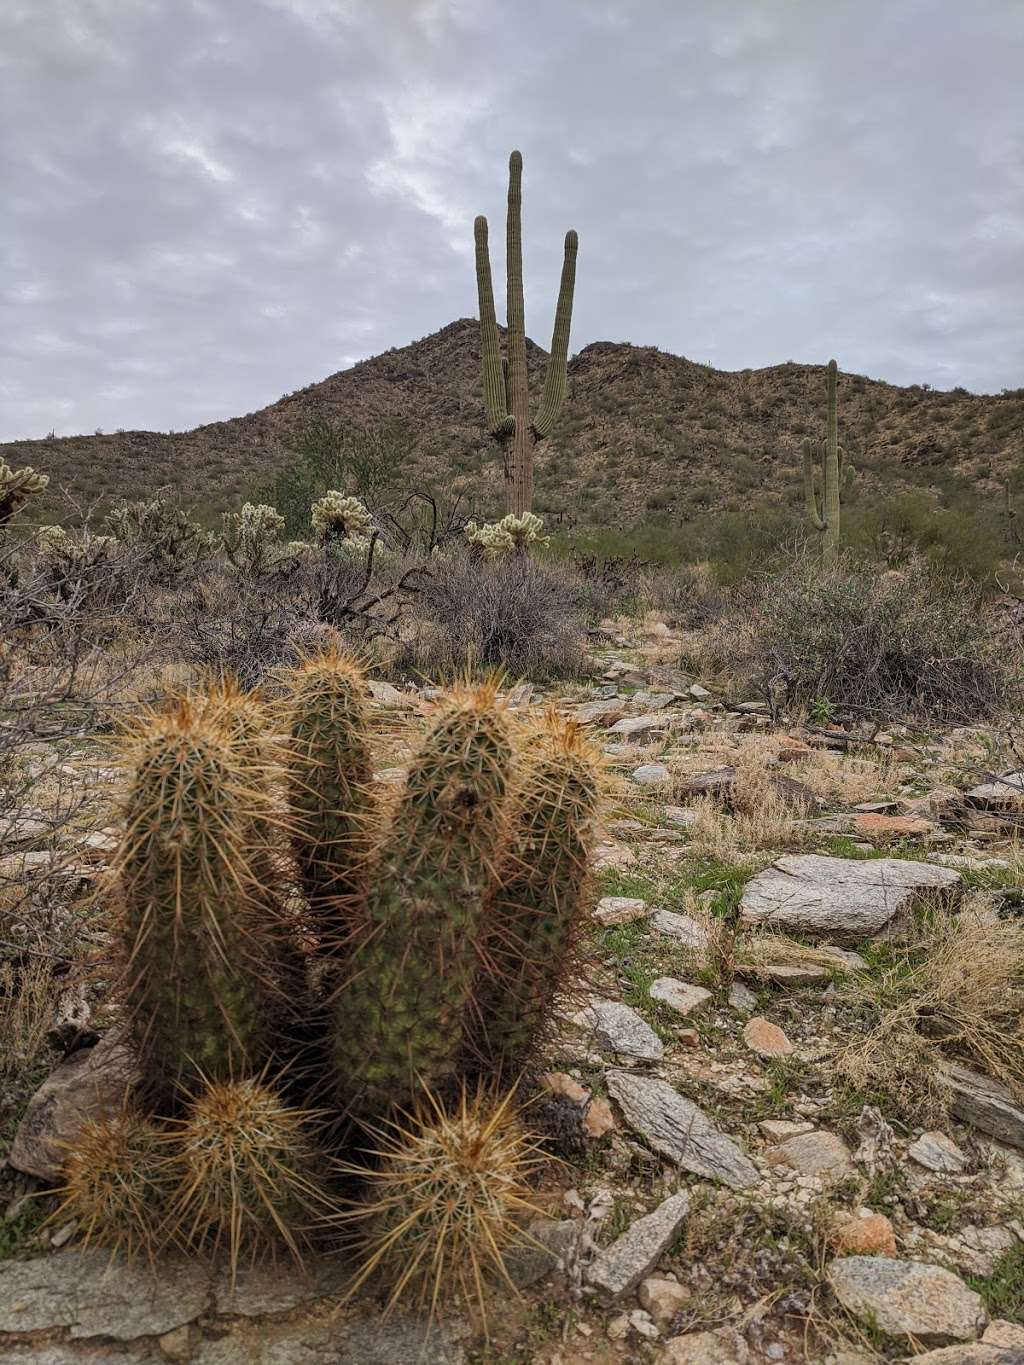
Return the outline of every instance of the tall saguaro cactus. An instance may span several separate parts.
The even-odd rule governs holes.
[[[507,358],[503,362],[496,318],[488,245],[487,217],[478,216],[475,221],[476,267],[482,344],[484,397],[489,431],[504,447],[504,476],[508,511],[518,516],[531,510],[533,490],[533,467],[536,448],[550,433],[566,394],[567,364],[578,240],[575,230],[566,232],[563,264],[548,366],[539,410],[532,422],[529,415],[529,391],[526,359],[521,228],[522,155],[513,150],[509,163],[506,263],[507,279]]]
[[[826,438],[818,445],[821,470],[820,483],[821,487],[820,502],[815,488],[814,467],[814,444],[810,441],[804,442],[803,453],[804,488],[808,518],[821,536],[823,554],[826,559],[834,559],[838,552],[840,536],[840,494],[843,454],[838,442],[837,399],[837,362],[833,359],[828,362],[826,373],[827,389],[827,415]]]

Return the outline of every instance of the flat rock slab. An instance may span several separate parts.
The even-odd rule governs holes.
[[[170,1261],[162,1263],[157,1277],[144,1267],[130,1265],[104,1251],[72,1249],[57,1255],[0,1264],[0,1333],[24,1333],[65,1327],[72,1338],[108,1337],[125,1342],[141,1336],[160,1335],[196,1319],[211,1303],[211,1287],[208,1269],[195,1261]]]
[[[334,1321],[248,1323],[231,1335],[204,1341],[192,1359],[195,1365],[464,1365],[465,1352],[441,1323],[430,1324],[409,1315],[397,1313],[385,1318],[379,1315],[353,1322],[341,1323]]]
[[[629,739],[647,735],[654,731],[665,730],[667,723],[667,718],[657,713],[633,717],[625,717],[614,724],[609,728],[608,733],[621,736],[625,739]]]
[[[888,858],[857,860],[808,854],[783,856],[747,883],[739,908],[743,922],[774,927],[814,935],[852,939],[878,934],[924,898],[937,898],[950,904],[962,888],[962,878],[956,870],[918,861]]]
[[[654,1267],[681,1227],[689,1211],[689,1196],[683,1191],[668,1198],[651,1213],[639,1219],[609,1247],[598,1254],[587,1272],[588,1281],[605,1294],[616,1296],[632,1291]]]
[[[946,1134],[938,1130],[924,1133],[907,1149],[907,1156],[921,1166],[934,1172],[955,1174],[963,1172],[967,1165],[967,1157]]]
[[[662,909],[656,909],[652,914],[649,922],[650,928],[661,934],[674,939],[686,947],[697,950],[705,948],[708,944],[708,934],[706,928],[693,917]]]
[[[957,1117],[1000,1141],[1019,1148],[1024,1148],[1024,1109],[1015,1102],[1009,1090],[998,1081],[960,1065],[952,1065],[939,1073],[939,1081],[950,1091],[950,1111]]]
[[[815,1176],[828,1181],[838,1181],[857,1174],[850,1152],[841,1136],[823,1131],[792,1135],[769,1151],[768,1160],[774,1165],[784,1165],[796,1170],[804,1175]]]
[[[647,912],[647,902],[640,898],[610,896],[599,899],[592,918],[601,926],[611,926],[633,922],[646,916]]]
[[[912,1365],[1024,1365],[1024,1349],[999,1346],[982,1342],[971,1343],[940,1348],[912,1357]]]
[[[656,1151],[684,1169],[704,1178],[718,1180],[734,1189],[747,1188],[760,1180],[757,1169],[735,1141],[720,1131],[699,1107],[681,1095],[666,1081],[615,1068],[605,1073],[609,1092],[618,1104],[628,1124]]]
[[[663,977],[653,981],[648,991],[653,999],[665,1004],[680,1015],[689,1016],[705,1010],[713,1000],[712,992],[701,986],[693,985],[671,977]]]
[[[828,1270],[829,1281],[840,1303],[857,1317],[870,1321],[890,1336],[911,1336],[926,1344],[942,1344],[958,1341],[974,1341],[981,1333],[988,1319],[981,1298],[953,1273],[938,1266],[918,1261],[907,1261],[879,1256],[851,1256],[833,1261]]]
[[[1011,810],[1018,811],[1024,808],[1024,772],[1011,772],[974,787],[965,793],[963,799],[970,805],[981,810]]]
[[[73,1143],[86,1120],[106,1118],[120,1112],[129,1089],[137,1082],[137,1070],[132,1052],[112,1035],[106,1035],[93,1047],[79,1049],[57,1065],[31,1099],[12,1141],[6,1160],[15,1169],[47,1181],[57,1181],[61,1176],[68,1144]]]
[[[622,1056],[645,1061],[659,1061],[665,1052],[661,1041],[647,1023],[627,1005],[619,1001],[595,1000],[578,1012],[573,1021],[592,1034],[602,1048]]]
[[[670,781],[670,774],[668,768],[663,764],[654,762],[638,766],[631,774],[632,781],[639,785],[649,787],[662,787]]]

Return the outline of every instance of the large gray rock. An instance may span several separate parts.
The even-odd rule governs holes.
[[[689,1195],[680,1191],[667,1199],[651,1213],[639,1219],[609,1247],[600,1252],[588,1269],[587,1280],[606,1295],[617,1296],[633,1290],[656,1264],[677,1233],[689,1211]]]
[[[1019,1148],[1024,1148],[1024,1109],[1015,1103],[1009,1090],[998,1081],[960,1065],[951,1065],[939,1073],[939,1081],[950,1091],[950,1108],[954,1115],[1000,1141]]]
[[[138,1075],[133,1055],[113,1034],[107,1034],[93,1047],[80,1049],[58,1064],[31,1099],[11,1144],[6,1160],[15,1169],[47,1181],[60,1179],[68,1143],[73,1144],[85,1120],[108,1117],[119,1112],[129,1091],[137,1082]]]
[[[663,1055],[664,1049],[659,1037],[638,1014],[622,1002],[605,1000],[594,1000],[576,1014],[574,1021],[594,1037],[601,1048],[625,1057],[648,1061],[659,1061]]]
[[[698,950],[706,948],[709,942],[707,929],[697,920],[690,916],[663,909],[656,909],[652,914],[649,921],[649,927],[655,931],[675,940],[687,948]]]
[[[125,1342],[141,1336],[161,1335],[198,1317],[210,1303],[211,1289],[208,1271],[196,1261],[170,1260],[162,1262],[156,1275],[141,1265],[131,1265],[105,1251],[73,1249],[56,1255],[0,1265],[0,1333],[26,1333],[65,1327],[72,1338],[108,1337]]]
[[[878,933],[927,897],[951,904],[962,887],[961,875],[955,870],[923,862],[890,858],[858,860],[811,855],[785,855],[746,884],[739,911],[744,922],[815,935],[853,939]]]
[[[840,1303],[855,1316],[871,1321],[886,1334],[893,1336],[911,1336],[924,1343],[936,1345],[959,1341],[972,1341],[980,1335],[988,1319],[980,1297],[952,1272],[935,1265],[880,1256],[850,1256],[833,1261],[828,1270],[830,1283]]]
[[[745,1188],[759,1182],[758,1171],[736,1142],[720,1131],[703,1111],[664,1081],[625,1070],[613,1069],[605,1073],[609,1092],[618,1104],[627,1122],[652,1148],[684,1169],[703,1177],[720,1181],[733,1188]]]

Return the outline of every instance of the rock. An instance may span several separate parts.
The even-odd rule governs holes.
[[[742,1014],[750,1014],[757,1008],[758,1002],[757,995],[741,982],[735,980],[730,986],[728,994],[728,1003],[731,1008]]]
[[[847,1219],[837,1226],[834,1239],[837,1251],[843,1255],[882,1255],[895,1258],[897,1251],[894,1229],[889,1219],[882,1214],[873,1214],[867,1217],[855,1217]]]
[[[963,794],[963,800],[974,808],[989,811],[1019,811],[1024,809],[1024,772],[1011,772],[976,786]]]
[[[670,780],[670,774],[668,768],[662,763],[649,763],[638,766],[631,774],[631,778],[634,783],[647,787],[660,787],[666,785]]]
[[[682,1309],[688,1305],[692,1298],[692,1291],[687,1287],[674,1280],[658,1277],[648,1277],[640,1284],[637,1297],[641,1306],[648,1312],[655,1323],[665,1325]]]
[[[595,848],[592,856],[594,869],[599,871],[609,869],[620,870],[631,865],[636,862],[636,855],[631,849],[624,845],[607,840],[599,843]]]
[[[651,1213],[639,1219],[609,1247],[599,1252],[587,1271],[588,1282],[609,1296],[615,1297],[633,1290],[650,1271],[673,1240],[689,1211],[689,1194],[680,1192],[669,1197]]]
[[[647,913],[647,902],[639,898],[609,896],[601,898],[595,908],[593,918],[600,925],[609,926],[633,922],[644,917]]]
[[[741,919],[746,923],[768,925],[810,934],[854,938],[878,933],[924,898],[953,902],[962,887],[962,878],[956,870],[916,861],[887,858],[859,860],[804,854],[785,855],[746,884],[740,907]]]
[[[967,1160],[965,1155],[948,1136],[940,1131],[931,1131],[921,1135],[907,1150],[907,1156],[918,1164],[932,1171],[942,1173],[960,1173],[966,1168]]]
[[[838,1135],[822,1131],[815,1131],[790,1137],[769,1151],[767,1158],[772,1165],[786,1165],[805,1175],[811,1175],[836,1181],[844,1179],[856,1173],[849,1149]]]
[[[688,689],[688,693],[690,697],[696,700],[705,701],[712,699],[712,694],[708,690],[698,683],[692,683]]]
[[[757,700],[749,700],[734,705],[729,708],[733,711],[742,714],[760,714],[767,713],[769,708],[766,702]]]
[[[850,1256],[833,1261],[828,1270],[829,1281],[840,1303],[855,1316],[868,1320],[889,1336],[913,1336],[925,1344],[942,1344],[952,1341],[971,1341],[979,1335],[988,1320],[980,1296],[968,1288],[959,1277],[941,1267],[917,1261],[904,1261],[886,1257]]]
[[[397,1313],[383,1319],[378,1312],[345,1328],[338,1333],[334,1353],[323,1357],[325,1365],[329,1362],[333,1365],[463,1365],[465,1352],[444,1323]]]
[[[659,692],[641,691],[634,694],[630,701],[634,708],[641,709],[648,714],[662,710],[677,698],[677,692]]]
[[[981,1339],[984,1344],[1010,1348],[1017,1348],[1024,1351],[1024,1325],[1003,1319],[995,1319],[989,1323],[984,1332]]]
[[[617,700],[598,700],[582,704],[573,708],[571,714],[580,723],[602,723],[611,724],[622,718],[623,708],[622,702]]]
[[[158,1341],[161,1352],[166,1358],[176,1362],[186,1362],[191,1359],[193,1348],[192,1331],[190,1325],[185,1324],[161,1336]]]
[[[636,739],[642,737],[648,737],[652,731],[665,730],[667,726],[667,720],[664,715],[654,714],[650,714],[634,717],[625,717],[618,721],[610,727],[608,733],[621,736],[625,739]]]
[[[831,973],[828,967],[820,964],[809,962],[799,964],[793,963],[762,963],[750,964],[741,962],[736,964],[735,970],[739,974],[755,980],[764,981],[783,987],[796,985],[825,983],[831,981]]]
[[[400,691],[390,683],[383,681],[372,679],[367,684],[375,703],[380,706],[393,708],[412,709],[416,706],[414,698],[407,694]]]
[[[659,1359],[659,1365],[746,1365],[750,1358],[749,1350],[741,1335],[724,1329],[717,1331],[705,1331],[672,1338],[666,1344],[663,1352]]]
[[[1014,1147],[1024,1148],[1024,1110],[1015,1103],[1008,1089],[996,1080],[959,1065],[951,1065],[938,1073],[938,1079],[951,1093],[950,1109],[953,1114],[991,1136]]]
[[[689,948],[696,950],[706,948],[708,944],[708,933],[706,928],[697,920],[689,916],[658,908],[652,914],[650,920],[650,928],[676,940]]]
[[[645,1061],[659,1061],[663,1055],[664,1049],[659,1038],[645,1021],[624,1003],[610,1000],[594,1000],[574,1017],[574,1022],[594,1035],[602,1048],[622,1056]]]
[[[766,1120],[759,1122],[758,1127],[765,1136],[773,1139],[778,1142],[814,1131],[814,1125],[810,1122],[798,1122],[782,1120]]]
[[[21,818],[0,818],[0,848],[22,843],[29,843],[39,841],[53,832],[52,823],[43,818],[25,817]]]
[[[102,1118],[121,1112],[127,1092],[137,1083],[138,1073],[132,1052],[112,1033],[108,1033],[93,1047],[80,1049],[58,1064],[32,1097],[12,1141],[6,1160],[15,1169],[47,1181],[55,1181],[61,1177],[67,1144],[73,1144],[85,1120]]]
[[[749,1020],[743,1030],[743,1039],[748,1048],[763,1057],[770,1058],[790,1055],[796,1050],[781,1028],[762,1017],[758,1016]]]
[[[1024,1365],[1024,1355],[1019,1350],[1001,1347],[980,1342],[974,1342],[940,1348],[913,1356],[908,1365]]]
[[[155,1276],[146,1267],[112,1259],[109,1251],[72,1249],[54,1256],[0,1264],[0,1333],[25,1333],[65,1327],[72,1338],[110,1337],[123,1342],[142,1336],[161,1335],[197,1318],[210,1303],[209,1275],[199,1262],[169,1259],[161,1262],[159,1275]]]
[[[590,1097],[591,1092],[574,1078],[566,1073],[562,1072],[548,1072],[541,1075],[541,1083],[548,1092],[568,1099],[579,1105],[585,1104]]]
[[[524,1289],[537,1282],[563,1265],[567,1256],[579,1240],[582,1224],[573,1219],[558,1220],[536,1219],[525,1230],[529,1241],[508,1251],[505,1256],[505,1268],[513,1284],[519,1289]]]
[[[591,1100],[584,1116],[583,1125],[588,1137],[597,1139],[614,1130],[616,1126],[610,1105],[606,1099],[599,1097]]]
[[[692,985],[671,977],[663,977],[653,981],[648,991],[652,998],[667,1005],[676,1012],[684,1016],[688,1016],[704,1011],[713,1000],[712,992],[700,986]]]
[[[700,813],[695,808],[668,805],[661,808],[663,817],[673,824],[683,828],[690,828],[700,820]]]
[[[212,1286],[215,1308],[218,1313],[238,1317],[257,1318],[266,1314],[284,1312],[315,1298],[339,1293],[345,1276],[339,1263],[320,1262],[308,1275],[289,1265],[241,1264],[232,1280],[230,1267],[225,1265],[217,1269]]]
[[[934,832],[935,826],[930,821],[910,816],[892,815],[868,812],[856,814],[852,822],[852,828],[858,834],[881,841],[921,837]]]
[[[735,1141],[720,1131],[699,1107],[681,1095],[664,1080],[614,1068],[605,1073],[609,1092],[620,1108],[628,1124],[656,1151],[683,1168],[705,1178],[719,1180],[733,1189],[746,1188],[759,1181],[757,1169]]]
[[[707,797],[726,804],[730,802],[737,769],[729,764],[721,767],[701,773],[687,775],[680,778],[676,789],[679,796],[691,799]]]

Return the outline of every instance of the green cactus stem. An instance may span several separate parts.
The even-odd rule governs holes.
[[[473,1002],[466,1019],[469,1067],[512,1083],[537,1045],[557,994],[571,975],[588,899],[590,848],[599,792],[597,760],[578,727],[553,714],[529,730],[522,741],[525,754],[506,851],[489,895]]]
[[[806,510],[811,524],[821,537],[823,557],[834,560],[839,551],[840,531],[841,488],[843,476],[843,453],[838,441],[837,400],[837,362],[833,359],[828,362],[826,373],[827,397],[827,420],[825,440],[818,445],[818,455],[820,466],[820,500],[815,484],[815,449],[812,442],[806,441],[803,448],[803,473]]]
[[[454,1074],[461,1054],[464,1016],[474,981],[480,924],[501,834],[512,749],[507,719],[496,702],[496,688],[490,684],[456,694],[436,719],[412,761],[368,899],[368,928],[352,957],[349,978],[334,996],[331,1044],[340,1102],[351,1113],[373,1116],[410,1101],[420,1083],[435,1087]]]
[[[507,299],[507,358],[503,361],[495,312],[486,217],[475,219],[475,248],[481,334],[484,399],[489,432],[504,447],[504,477],[508,512],[518,516],[532,509],[534,460],[537,447],[550,434],[565,397],[567,386],[567,363],[578,245],[577,233],[570,230],[565,236],[564,257],[549,360],[537,419],[530,421],[522,262],[521,211],[522,156],[518,150],[510,155],[506,244]]]

